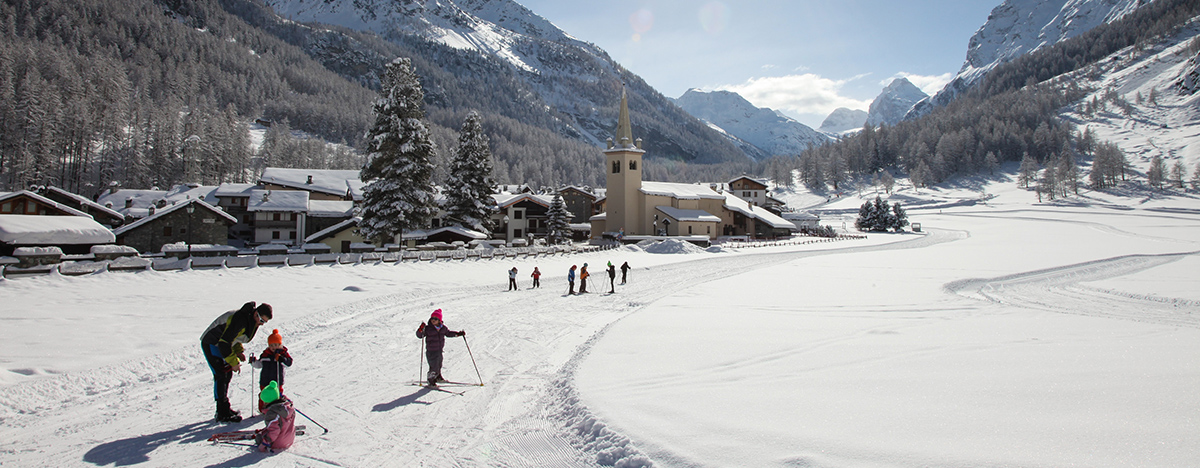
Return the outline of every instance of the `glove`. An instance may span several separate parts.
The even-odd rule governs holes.
[[[423,322],[419,325],[418,331],[423,331],[425,328],[426,324]]]
[[[238,353],[237,355],[240,361],[246,361],[246,357],[244,353]]]
[[[466,331],[465,330],[461,330],[463,331],[460,331],[460,336],[464,336],[466,335]]]
[[[256,359],[255,355],[251,354],[249,358],[249,362],[253,364],[256,360]]]

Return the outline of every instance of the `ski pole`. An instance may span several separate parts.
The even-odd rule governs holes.
[[[293,405],[293,409],[299,414],[320,427],[324,430],[324,434],[329,432],[329,429],[325,427],[311,418],[306,415]]]
[[[424,357],[422,351],[425,348],[426,342],[425,343],[426,338],[422,337],[422,346],[418,349],[419,359],[419,372],[417,382],[421,383],[425,381],[425,374],[423,369]]]
[[[480,382],[479,386],[484,386],[483,382],[476,363],[470,350],[469,343],[464,334],[462,336],[470,357],[477,373],[477,378],[478,376]]]

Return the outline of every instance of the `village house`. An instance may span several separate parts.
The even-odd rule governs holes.
[[[565,207],[573,216],[568,223],[586,223],[593,216],[599,213],[597,210],[597,201],[599,196],[591,191],[584,188],[572,185],[563,187],[558,190],[558,194],[562,196]]]
[[[335,200],[357,202],[361,202],[363,190],[366,184],[360,180],[360,170],[331,170],[276,168],[265,168],[259,179],[259,184],[263,190],[282,191],[302,191],[309,192],[309,200]]]
[[[112,209],[81,195],[73,193],[57,187],[49,186],[40,191],[40,194],[47,198],[80,211],[89,215],[97,222],[110,228],[114,228],[124,223],[124,215]]]
[[[141,252],[150,253],[161,252],[164,245],[183,242],[188,245],[226,245],[230,226],[236,224],[237,220],[222,210],[202,200],[193,198],[160,207],[155,206],[149,207],[147,216],[126,225],[120,227],[113,231],[118,244],[132,247]]]
[[[236,244],[242,247],[250,245],[254,238],[254,214],[249,211],[249,199],[252,191],[259,187],[253,184],[237,183],[226,183],[221,185],[214,191],[213,195],[217,200],[217,206],[236,219],[237,223],[230,227],[228,238],[231,245]]]
[[[271,190],[255,189],[250,192],[247,210],[254,214],[253,225],[254,234],[252,242],[256,244],[272,243],[299,246],[303,245],[306,217],[311,192],[294,190]]]

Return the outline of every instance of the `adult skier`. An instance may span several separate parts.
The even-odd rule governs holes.
[[[245,360],[244,345],[253,339],[258,328],[273,318],[273,311],[271,305],[265,303],[257,306],[253,301],[245,303],[239,310],[226,312],[213,321],[201,336],[202,351],[213,374],[214,382],[214,396],[216,403],[216,414],[215,419],[219,422],[240,422],[242,418],[238,412],[232,409],[228,397],[228,388],[234,372],[240,372],[241,362]]]
[[[627,272],[632,268],[628,265],[628,261],[624,262],[620,268],[621,272],[622,283],[620,284],[626,284]]]
[[[616,272],[615,267],[610,260],[607,264],[607,270],[608,276],[610,280],[610,293],[615,293],[615,280]]]

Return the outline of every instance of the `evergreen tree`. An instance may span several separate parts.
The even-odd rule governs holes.
[[[446,184],[448,189],[446,209],[451,222],[467,228],[488,232],[484,221],[488,219],[494,210],[495,200],[490,196],[496,184],[493,178],[493,165],[487,137],[484,133],[480,121],[480,115],[472,110],[463,123],[459,134],[457,151],[454,158],[450,163],[450,173]]]
[[[1018,178],[1018,182],[1023,188],[1028,188],[1032,182],[1036,181],[1039,168],[1037,161],[1027,152],[1025,152],[1020,163]]]
[[[1190,180],[1190,184],[1193,190],[1200,190],[1200,163],[1197,163],[1196,169],[1193,172],[1192,176]]]
[[[893,215],[891,219],[892,223],[890,227],[897,232],[903,231],[903,228],[909,225],[906,211],[902,208],[901,203],[897,202],[892,205],[892,211]]]
[[[1175,186],[1180,189],[1184,188],[1184,181],[1186,170],[1181,160],[1176,160],[1173,164],[1170,170],[1170,179]]]
[[[566,208],[561,194],[556,193],[552,203],[547,213],[548,221],[548,236],[551,244],[557,244],[570,239],[572,234],[569,222],[572,215]]]
[[[434,147],[424,122],[423,91],[409,59],[399,58],[388,64],[383,80],[379,98],[374,105],[375,123],[366,134],[367,148],[367,159],[360,176],[366,184],[359,228],[363,236],[381,245],[391,241],[407,230],[423,228],[435,213],[436,205],[432,183]]]
[[[1151,160],[1150,166],[1147,173],[1148,184],[1155,188],[1162,188],[1165,178],[1165,165],[1163,159],[1159,156],[1155,155]]]
[[[855,228],[861,231],[868,231],[872,230],[878,217],[874,204],[869,201],[866,201],[860,207],[859,214],[855,221]]]

